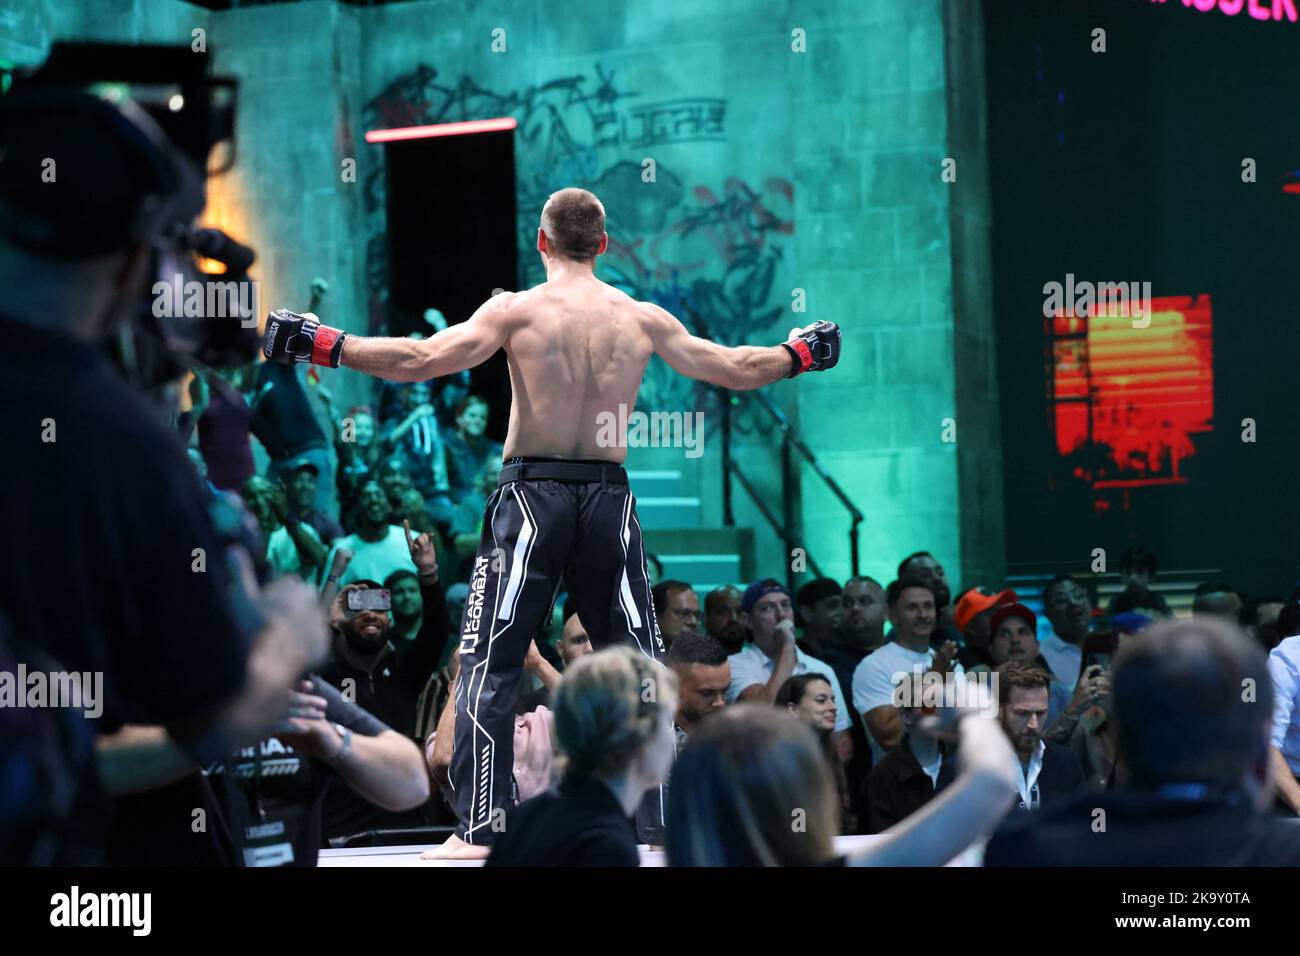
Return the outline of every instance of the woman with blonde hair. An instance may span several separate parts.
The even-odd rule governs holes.
[[[631,819],[646,792],[662,784],[676,753],[673,723],[677,692],[675,675],[631,648],[618,646],[580,657],[566,669],[552,699],[553,731],[562,778],[558,787],[520,804],[504,818],[486,865],[493,866],[639,866],[636,832]]]
[[[754,704],[737,704],[712,717],[690,739],[673,769],[668,805],[666,849],[670,866],[797,866],[839,864],[875,866],[941,866],[994,829],[1015,798],[1018,763],[997,721],[971,712],[957,717],[961,744],[962,772],[955,782],[920,811],[886,831],[872,845],[846,859],[836,855],[833,839],[838,834],[841,807],[834,781],[814,731],[786,710]]]

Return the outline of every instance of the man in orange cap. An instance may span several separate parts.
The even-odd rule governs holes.
[[[989,653],[991,630],[990,623],[993,612],[1000,606],[1017,602],[1018,598],[1015,590],[1007,589],[995,594],[982,587],[977,586],[969,589],[960,596],[956,604],[953,615],[954,624],[962,634],[963,646],[958,655],[958,660],[967,671],[974,669],[992,669],[995,665]]]

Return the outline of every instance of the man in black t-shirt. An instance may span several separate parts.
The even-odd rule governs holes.
[[[348,788],[393,811],[417,807],[429,798],[428,778],[418,747],[345,698],[321,678],[315,675],[290,694],[287,715],[274,734],[198,772],[158,727],[133,728],[99,751],[102,762],[126,762],[134,770],[114,775],[130,791],[183,777],[175,782],[137,795],[120,795],[107,860],[118,865],[161,865],[314,866],[321,843],[324,795],[331,784]]]
[[[450,634],[445,595],[438,576],[438,561],[432,537],[426,533],[413,535],[408,526],[406,533],[411,560],[415,564],[423,611],[422,623],[414,639],[393,638],[390,608],[352,609],[347,605],[350,592],[382,591],[377,581],[355,581],[340,589],[330,615],[335,627],[332,659],[321,671],[324,679],[404,736],[415,740],[420,697],[442,658]],[[335,787],[327,795],[325,809],[325,837],[345,836],[367,830],[419,826],[427,821],[420,812],[395,813],[373,803],[351,789]]]
[[[197,761],[210,760],[263,732],[274,714],[265,708],[321,654],[326,633],[310,588],[286,581],[262,597],[240,584],[249,556],[232,554],[213,532],[200,484],[176,435],[106,357],[106,345],[139,310],[149,288],[151,253],[159,235],[190,222],[202,208],[201,171],[172,147],[162,129],[128,100],[114,105],[87,93],[14,90],[0,101],[0,230],[0,409],[0,444],[18,465],[0,470],[0,608],[25,644],[68,671],[98,675],[104,692],[101,718],[74,717],[80,746],[129,722],[165,725]],[[90,761],[75,777],[77,838],[48,834],[61,847],[52,862],[94,862],[99,853],[105,803]],[[42,157],[58,156],[59,186],[41,184]],[[16,743],[0,736],[0,765]],[[168,209],[171,219],[147,214]],[[17,824],[0,816],[0,829]]]
[[[389,811],[409,810],[428,800],[428,778],[415,744],[348,700],[321,678],[313,679],[310,692],[325,703],[302,711],[310,716],[291,718],[303,732],[278,734],[241,751],[233,758],[204,771],[227,845],[238,850],[242,858],[234,861],[246,866],[315,865],[322,840],[323,803],[327,787],[344,787],[374,802],[381,799]],[[379,746],[368,752],[357,743],[359,737]],[[303,708],[303,695],[297,695],[298,706]]]
[[[421,578],[421,592],[425,607],[425,623],[414,641],[399,640],[400,647],[388,638],[391,625],[387,610],[344,611],[349,592],[381,590],[375,581],[357,581],[344,587],[335,600],[336,612],[349,615],[335,631],[333,659],[322,669],[323,679],[407,739],[414,742],[419,699],[437,665],[448,631],[442,588],[435,582]],[[421,826],[429,822],[417,808],[406,808],[400,812],[379,806],[351,788],[331,787],[326,797],[324,813],[324,838],[346,836],[374,829],[388,829]]]

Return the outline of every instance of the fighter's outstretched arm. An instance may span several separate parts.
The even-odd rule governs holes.
[[[336,367],[340,365],[393,381],[421,381],[477,366],[501,348],[509,335],[514,293],[501,293],[486,302],[464,323],[451,326],[424,340],[392,337],[363,337],[320,325],[313,315],[296,315],[280,309],[268,318],[263,351],[267,358],[287,363],[306,362]]]
[[[340,365],[393,381],[423,381],[477,366],[490,357],[503,345],[508,335],[509,299],[514,293],[502,293],[485,302],[465,323],[452,325],[428,338],[421,340],[348,336],[344,344]]]
[[[848,861],[851,866],[942,866],[977,841],[988,836],[1001,821],[1013,803],[1017,790],[1018,763],[1006,735],[997,721],[972,712],[960,719],[961,750],[959,754],[962,770],[956,781],[917,812],[886,830],[881,840],[851,856]]]
[[[755,389],[803,372],[829,369],[839,360],[840,330],[832,323],[818,322],[802,330],[794,330],[786,344],[769,347],[747,346],[729,347],[692,335],[675,316],[653,303],[643,303],[645,326],[656,352],[676,371],[691,378],[734,390]]]

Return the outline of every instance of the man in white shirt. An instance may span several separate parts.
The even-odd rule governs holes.
[[[741,603],[741,623],[749,632],[749,639],[738,653],[730,655],[731,681],[727,691],[727,703],[745,700],[775,704],[777,694],[783,684],[792,676],[808,673],[822,674],[830,684],[836,697],[836,720],[833,740],[841,760],[846,761],[852,757],[852,743],[848,732],[851,718],[832,668],[824,662],[806,654],[795,645],[794,610],[789,591],[773,578],[754,582],[744,592]]]
[[[1082,646],[1090,630],[1093,608],[1089,592],[1066,573],[1054,578],[1045,588],[1042,596],[1045,614],[1052,626],[1054,634],[1040,641],[1040,651],[1055,676],[1073,693],[1081,670]]]
[[[886,591],[887,614],[893,627],[890,641],[863,659],[854,671],[852,685],[854,710],[864,720],[875,763],[881,761],[887,751],[897,746],[906,731],[900,710],[894,706],[894,686],[905,679],[912,679],[917,668],[924,672],[963,673],[961,666],[955,663],[958,648],[953,640],[936,649],[930,648],[930,639],[937,620],[936,604],[931,586],[919,578],[905,577],[892,582]]]
[[[391,504],[382,486],[372,479],[361,488],[358,499],[358,532],[336,540],[323,567],[332,569],[335,552],[341,547],[352,550],[353,556],[337,584],[341,587],[355,580],[385,581],[394,571],[403,570],[418,572],[412,560],[405,530],[401,526],[390,524]]]

